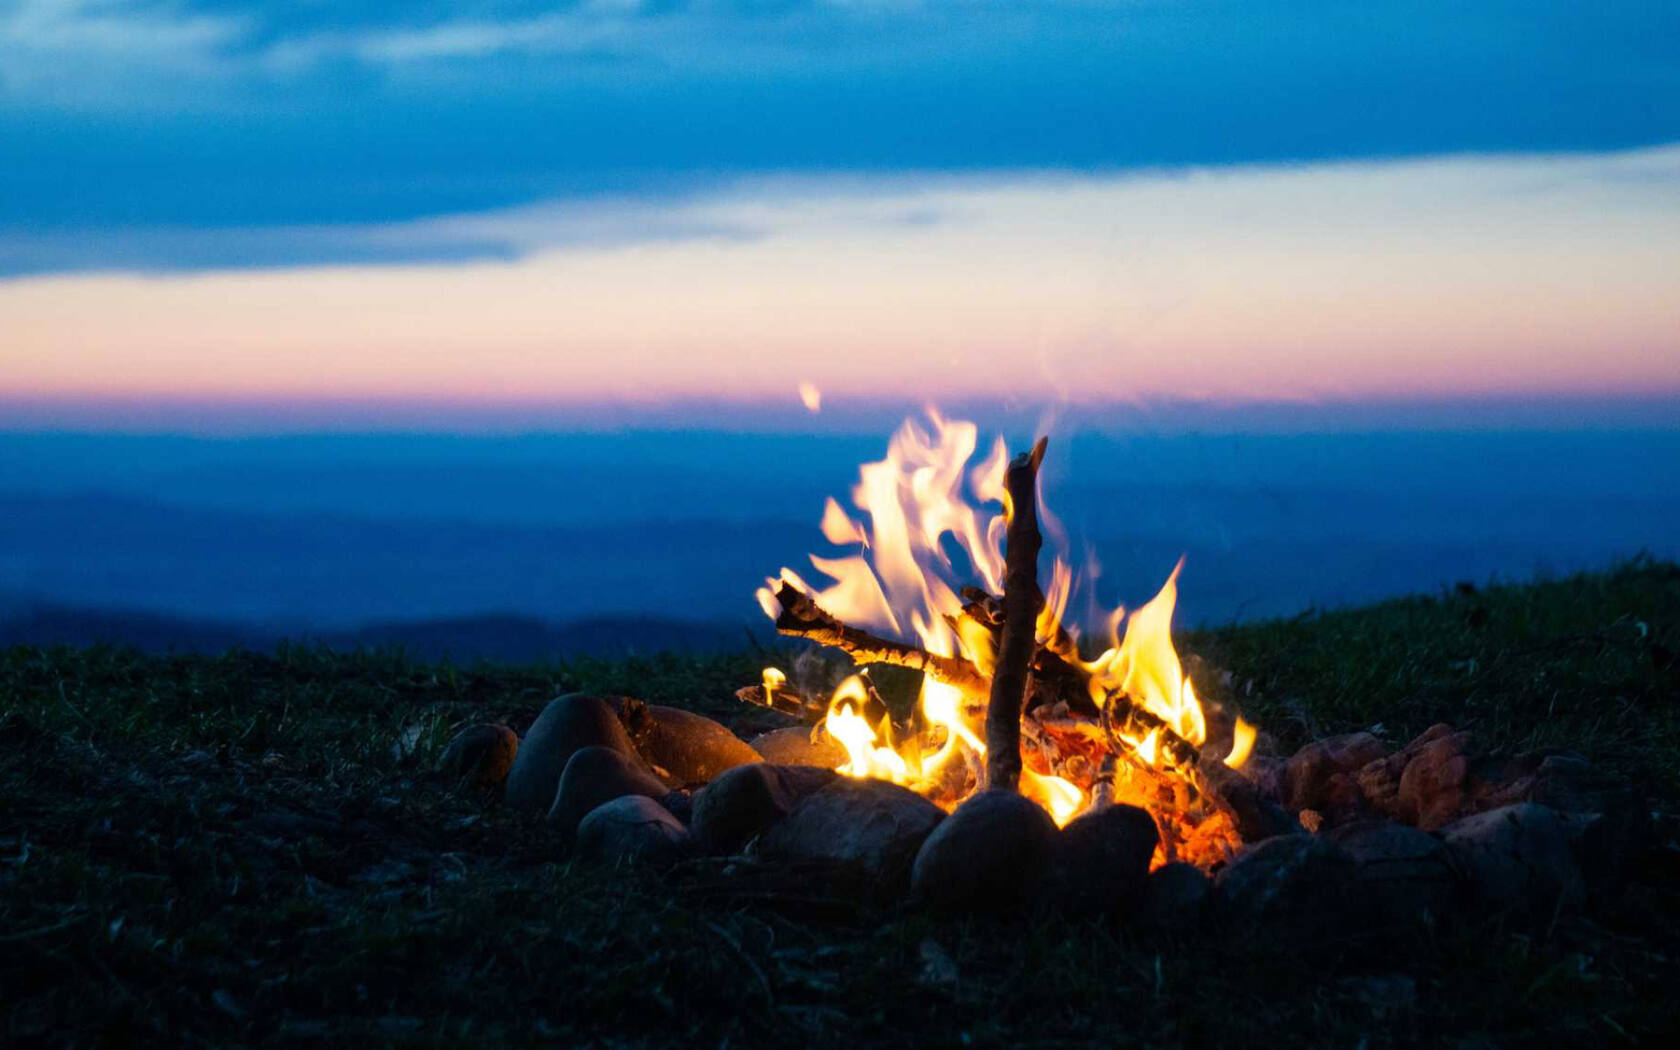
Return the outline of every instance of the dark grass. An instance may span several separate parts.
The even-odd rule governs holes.
[[[732,689],[755,680],[763,653],[465,669],[415,663],[394,652],[339,654],[308,648],[211,656],[146,657],[126,650],[16,648],[0,654],[0,1044],[388,1045],[943,1046],[1451,1046],[1668,1045],[1679,1015],[1680,898],[1671,845],[1642,864],[1635,884],[1593,918],[1522,929],[1493,916],[1420,934],[1383,952],[1348,951],[1309,961],[1267,946],[1191,932],[1153,941],[1107,925],[955,923],[855,904],[832,873],[693,865],[666,877],[567,864],[550,832],[426,773],[455,725],[498,718],[522,729],[553,694],[579,688],[692,706],[737,723],[762,715],[736,706]],[[1381,725],[1397,741],[1440,719],[1468,725],[1494,747],[1570,746],[1638,780],[1665,814],[1680,800],[1680,567],[1641,560],[1605,574],[1386,603],[1372,608],[1197,633],[1181,639],[1203,695],[1239,706],[1288,748],[1314,735]]]

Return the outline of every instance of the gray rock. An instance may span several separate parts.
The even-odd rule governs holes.
[[[1262,936],[1295,950],[1311,950],[1359,938],[1365,931],[1352,894],[1356,873],[1354,861],[1334,844],[1317,835],[1286,835],[1266,840],[1245,849],[1217,876],[1215,883],[1219,906],[1238,932]]]
[[[618,709],[623,723],[635,745],[647,760],[667,773],[675,786],[706,785],[724,771],[734,767],[763,761],[760,754],[721,723],[690,711],[626,699],[618,702]]]
[[[1171,862],[1148,874],[1139,894],[1133,920],[1139,928],[1156,933],[1173,933],[1195,931],[1206,917],[1213,890],[1212,880],[1196,866],[1183,862]]]
[[[1395,930],[1411,927],[1430,917],[1439,918],[1451,912],[1461,893],[1461,880],[1446,847],[1437,837],[1408,826],[1382,820],[1349,824],[1326,834],[1328,839],[1352,858],[1355,870],[1355,894],[1374,913],[1384,928]]]
[[[1052,843],[1058,832],[1054,822],[1041,806],[1014,791],[988,790],[970,797],[932,830],[916,855],[911,874],[912,897],[920,904],[938,911],[959,914],[1021,915],[1038,896],[1049,868]]]
[[[580,859],[610,863],[635,863],[653,866],[669,866],[691,853],[690,835],[678,820],[654,800],[640,795],[627,795],[606,802],[590,811],[577,826],[576,854]]]
[[[1054,908],[1067,914],[1083,917],[1106,914],[1126,914],[1137,905],[1160,836],[1153,818],[1143,809],[1122,803],[1081,815],[1059,831],[1051,844],[1051,868],[1047,896]]]
[[[1579,907],[1584,895],[1583,878],[1570,848],[1570,834],[1564,822],[1552,808],[1533,803],[1521,803],[1460,819],[1440,831],[1451,857],[1464,874],[1480,908],[1513,912],[1540,918]]]
[[[1267,791],[1243,772],[1233,770],[1218,762],[1207,762],[1202,767],[1203,775],[1230,810],[1239,836],[1247,844],[1279,835],[1303,833],[1303,829],[1297,818],[1271,797]]]
[[[626,730],[610,706],[600,698],[581,694],[568,694],[550,702],[525,735],[508,776],[505,803],[512,808],[539,813],[547,812],[554,802],[561,775],[573,754],[583,747],[607,747],[639,765],[641,760]]]
[[[793,726],[767,732],[754,737],[749,745],[761,755],[764,761],[772,764],[794,766],[814,766],[834,769],[849,760],[844,748],[820,731],[800,726]]]
[[[694,795],[691,820],[695,837],[702,848],[711,853],[726,854],[739,852],[776,822],[787,816],[801,799],[833,782],[840,775],[830,769],[808,766],[781,766],[765,763],[733,767]]]
[[[909,789],[881,780],[842,777],[801,800],[786,817],[772,826],[759,840],[759,853],[772,859],[825,861],[850,866],[870,878],[884,894],[897,894],[908,887],[912,863],[923,842],[945,816],[939,807]]]
[[[575,833],[582,819],[598,806],[622,796],[637,795],[656,800],[669,793],[662,782],[615,750],[602,747],[587,747],[576,751],[566,765],[548,816],[568,838]]]
[[[467,727],[452,738],[440,758],[438,766],[440,772],[458,778],[475,787],[487,789],[496,787],[505,781],[515,761],[519,746],[519,738],[509,727],[497,724],[481,724]]]

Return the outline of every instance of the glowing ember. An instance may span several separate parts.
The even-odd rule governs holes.
[[[927,425],[909,419],[892,438],[884,461],[864,464],[851,496],[856,516],[831,498],[824,507],[820,528],[828,542],[851,551],[840,557],[811,556],[812,567],[831,583],[814,588],[788,567],[757,593],[762,608],[775,619],[790,586],[843,626],[918,646],[924,661],[944,658],[945,674],[933,667],[923,676],[914,731],[898,731],[865,680],[854,674],[832,691],[825,728],[849,756],[838,771],[849,776],[883,778],[911,787],[949,810],[983,786],[987,695],[975,685],[988,681],[995,664],[1009,507],[1004,482],[1008,453],[1000,438],[976,466],[968,467],[978,448],[978,428],[929,410]],[[1059,556],[1052,565],[1035,631],[1043,667],[1034,673],[1051,693],[1030,695],[1024,720],[1022,793],[1040,803],[1061,826],[1095,805],[1126,801],[1149,810],[1163,833],[1158,862],[1183,858],[1205,865],[1219,862],[1238,844],[1231,818],[1207,792],[1199,752],[1208,739],[1207,718],[1174,648],[1170,633],[1180,563],[1153,599],[1128,615],[1122,608],[1102,617],[1108,647],[1090,659],[1081,654],[1078,629],[1064,620],[1075,592],[1088,593],[1095,572],[1080,576]],[[1224,766],[1240,769],[1254,744],[1254,728],[1238,720]],[[765,670],[764,695],[786,686],[780,672]]]

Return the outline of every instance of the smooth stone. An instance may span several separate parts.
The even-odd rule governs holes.
[[[575,833],[583,817],[602,804],[629,794],[656,800],[668,795],[668,789],[654,776],[611,748],[587,747],[577,751],[567,763],[547,818],[557,824],[564,835],[569,837]]]
[[[1327,833],[1327,838],[1352,858],[1355,868],[1356,892],[1389,928],[1404,928],[1449,914],[1461,893],[1461,881],[1446,846],[1434,836],[1406,825],[1380,820],[1346,825]]]
[[[1159,841],[1158,827],[1146,810],[1130,805],[1119,804],[1081,815],[1059,831],[1052,841],[1048,898],[1057,909],[1074,916],[1087,916],[1124,913],[1135,907]]]
[[[688,832],[678,820],[656,801],[641,795],[626,795],[606,802],[590,811],[577,827],[576,854],[580,859],[608,863],[635,863],[658,867],[668,866],[681,860],[690,853],[692,844]]]
[[[1196,930],[1205,919],[1213,891],[1213,881],[1198,868],[1186,862],[1171,862],[1148,874],[1140,893],[1133,921],[1139,928],[1156,933],[1172,933]]]
[[[440,772],[459,778],[475,787],[487,789],[496,787],[506,781],[519,749],[519,738],[509,727],[498,724],[479,724],[464,729],[452,738],[440,758],[438,766]]]
[[[617,752],[639,765],[641,761],[625,727],[609,705],[600,698],[583,694],[569,694],[551,701],[526,733],[508,776],[504,802],[512,808],[539,813],[548,812],[555,800],[557,788],[566,765],[577,751],[586,747],[605,747]]]
[[[834,769],[848,761],[848,756],[843,747],[821,732],[799,726],[793,726],[767,732],[752,738],[749,744],[768,763],[792,766],[814,766]]]
[[[713,854],[730,854],[740,852],[775,823],[788,815],[800,800],[835,781],[840,775],[831,769],[811,766],[783,766],[766,763],[755,763],[730,769],[696,793],[693,800],[691,821],[695,838],[703,849]]]
[[[1243,850],[1214,880],[1219,907],[1238,931],[1270,938],[1293,949],[1307,951],[1362,937],[1365,924],[1352,891],[1357,870],[1351,857],[1325,838],[1311,835],[1287,835],[1266,840]]]
[[[945,815],[939,807],[911,790],[886,781],[842,777],[801,800],[785,818],[771,826],[759,840],[760,855],[783,860],[824,861],[849,866],[869,878],[884,895],[895,896],[907,888],[916,853]]]
[[[1037,895],[1049,870],[1052,842],[1058,833],[1054,822],[1040,805],[1014,791],[988,790],[971,796],[931,831],[916,855],[911,874],[912,899],[930,909],[957,914],[1020,915]]]
[[[675,786],[703,785],[710,782],[726,770],[739,766],[764,761],[760,754],[721,723],[691,711],[626,699],[617,703],[620,717],[632,741],[646,759],[667,773]]]
[[[1451,856],[1464,874],[1480,908],[1521,913],[1540,918],[1580,907],[1584,894],[1583,878],[1570,848],[1570,835],[1566,824],[1553,809],[1534,803],[1522,803],[1466,817],[1443,828],[1440,834]]]

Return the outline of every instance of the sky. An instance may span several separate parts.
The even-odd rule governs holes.
[[[621,406],[654,420],[737,402],[794,404],[800,382],[822,390],[825,409],[882,398],[1096,404],[1180,400],[1243,404],[1632,400],[1680,396],[1680,7],[1673,4],[1356,2],[777,0],[519,3],[0,0],[0,426],[98,428],[117,418],[190,429],[221,405],[220,420],[480,422],[548,406]]]

